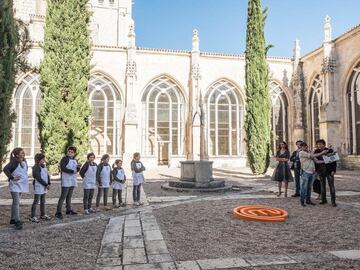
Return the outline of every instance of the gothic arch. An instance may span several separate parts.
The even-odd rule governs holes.
[[[97,155],[102,155],[106,153],[115,156],[120,155],[121,151],[121,142],[122,119],[124,99],[122,93],[114,81],[102,72],[95,72],[90,75],[88,90],[88,97],[92,110],[90,125],[91,128],[90,133],[90,149]]]
[[[17,115],[16,121],[14,127],[13,147],[22,147],[24,150],[27,156],[34,156],[34,154],[40,150],[40,143],[38,138],[39,134],[37,113],[39,112],[41,100],[39,74],[31,72],[25,74],[18,79],[18,85],[14,92],[13,97],[14,103],[12,104]]]
[[[208,154],[211,156],[239,156],[243,154],[243,139],[244,135],[243,128],[245,109],[245,101],[239,87],[229,80],[224,78],[214,81],[207,89],[204,98],[204,103],[206,107],[207,129],[207,142]]]
[[[313,78],[307,92],[308,119],[307,124],[308,122],[309,128],[308,126],[310,132],[309,136],[311,144],[314,145],[316,140],[320,139],[320,116],[321,106],[323,102],[323,80],[322,76],[318,72]]]
[[[141,99],[146,91],[146,88],[154,81],[157,79],[165,77],[167,78],[176,84],[181,92],[185,100],[185,103],[188,104],[188,92],[187,94],[185,90],[186,88],[180,82],[180,81],[170,74],[166,73],[162,73],[153,77],[149,80],[147,82],[143,88],[140,94],[140,97]]]
[[[352,67],[347,75],[347,78],[345,87],[346,91],[344,97],[345,101],[345,105],[346,127],[346,136],[348,144],[347,151],[349,154],[356,155],[360,155],[360,58],[352,66]]]
[[[185,131],[185,123],[186,99],[183,91],[177,82],[167,75],[161,75],[150,81],[143,91],[141,96],[142,112],[142,151],[144,155],[153,156],[157,156],[159,164],[167,164],[171,156],[183,155],[184,151]]]
[[[246,103],[246,94],[240,85],[235,82],[234,80],[230,79],[227,77],[221,77],[211,82],[206,88],[206,90],[204,94],[204,98],[208,93],[208,91],[210,87],[221,81],[226,81],[233,85],[240,96],[244,104]]]
[[[277,153],[276,152],[277,147],[281,141],[285,141],[289,144],[291,140],[291,136],[290,131],[291,130],[290,119],[291,119],[289,111],[290,111],[290,102],[287,94],[283,87],[280,83],[275,80],[271,80],[269,84],[269,88],[271,101],[271,135],[272,133],[271,139],[272,149],[273,153]]]

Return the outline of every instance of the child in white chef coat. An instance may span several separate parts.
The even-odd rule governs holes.
[[[97,172],[98,191],[97,195],[96,202],[97,211],[99,211],[99,207],[101,198],[103,192],[103,199],[104,207],[107,208],[107,205],[108,193],[112,179],[111,167],[109,163],[110,159],[110,157],[108,154],[104,154],[101,159],[101,163],[98,165]]]
[[[47,168],[45,164],[45,155],[41,153],[35,154],[35,163],[32,169],[34,192],[34,199],[31,210],[31,214],[30,221],[38,224],[39,220],[36,216],[36,207],[40,200],[40,219],[46,220],[50,220],[51,218],[50,216],[46,215],[45,210],[45,199],[47,191],[50,187],[51,182],[50,181],[50,176],[48,172]]]
[[[112,196],[113,206],[115,208],[122,207],[126,206],[126,204],[122,202],[122,190],[126,189],[125,188],[125,185],[126,177],[124,169],[122,167],[122,160],[118,159],[117,159],[113,165],[113,182],[112,186],[113,190]],[[117,196],[118,198],[119,204],[117,204]]]
[[[91,213],[93,213],[96,211],[91,207],[92,205],[92,201],[96,187],[96,182],[97,164],[94,162],[95,158],[95,154],[90,152],[87,156],[87,161],[82,167],[80,170],[80,174],[83,179],[83,184],[84,194],[83,198],[84,212],[87,215]]]
[[[141,158],[140,153],[137,152],[133,154],[133,159],[131,162],[131,166],[133,181],[133,197],[134,205],[136,206],[143,205],[140,201],[140,190],[141,186],[144,181],[144,178],[143,171],[145,171],[145,168],[140,159]]]
[[[74,215],[78,214],[72,209],[71,201],[73,192],[75,187],[77,187],[77,173],[80,169],[80,165],[75,158],[77,150],[76,147],[71,146],[67,150],[67,154],[62,159],[60,163],[61,175],[61,194],[57,206],[57,211],[55,215],[58,219],[63,219],[62,210],[62,205],[66,199],[66,215]]]
[[[9,190],[13,199],[12,203],[11,212],[11,217],[10,224],[14,224],[15,228],[19,230],[23,228],[22,223],[20,219],[20,199],[21,193],[25,193],[29,192],[28,167],[25,158],[25,151],[21,148],[15,148],[11,153],[10,158],[10,162],[5,166],[3,170],[8,178],[9,184]]]

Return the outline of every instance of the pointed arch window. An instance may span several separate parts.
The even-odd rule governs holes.
[[[41,95],[39,88],[39,74],[29,74],[22,80],[20,84],[17,88],[15,92],[14,100],[15,104],[15,111],[17,115],[15,126],[14,147],[22,147],[27,155],[33,157],[36,153],[40,151],[39,133],[38,124],[38,120],[37,113],[40,111]]]
[[[209,156],[237,156],[242,154],[242,144],[243,136],[242,132],[243,118],[243,101],[239,93],[241,92],[232,84],[225,80],[221,80],[212,85],[208,90],[205,99],[207,108],[208,152]]]
[[[183,143],[184,139],[184,112],[185,101],[179,86],[171,79],[166,76],[163,76],[152,81],[146,88],[142,98],[142,111],[143,116],[142,123],[142,149],[145,154],[151,156],[158,156],[159,160],[159,164],[166,164],[171,155],[182,155],[184,151]]]
[[[272,106],[271,113],[271,117],[272,139],[272,149],[275,154],[278,146],[281,141],[285,141],[285,142],[289,139],[288,132],[288,101],[286,96],[283,90],[279,84],[275,82],[270,82],[269,89],[270,87],[270,94]]]
[[[105,76],[99,73],[96,73],[91,76],[88,90],[89,100],[92,109],[91,120],[91,129],[90,133],[91,141],[91,150],[98,156],[105,154],[105,153],[116,156],[121,154],[121,121],[122,99],[119,91],[113,82]]]
[[[350,146],[349,153],[355,155],[360,155],[360,61],[352,71],[350,77],[347,87],[348,114],[349,116],[349,132]]]
[[[312,145],[315,145],[316,140],[320,140],[320,107],[322,103],[322,80],[319,74],[314,79],[310,89],[310,95],[309,104],[310,112],[309,116],[310,118],[310,122],[309,120],[310,125],[311,141]]]

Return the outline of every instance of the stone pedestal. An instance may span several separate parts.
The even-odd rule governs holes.
[[[223,191],[231,189],[231,186],[226,186],[225,181],[219,180],[214,180],[212,173],[212,161],[205,160],[193,161],[195,160],[181,161],[181,176],[180,180],[176,181],[170,181],[166,184],[162,186],[162,188],[180,191],[201,191],[205,192],[218,191]]]
[[[189,160],[191,161],[184,161],[180,162],[181,164],[181,176],[180,180],[183,181],[194,182],[195,186],[198,187],[208,187],[210,182],[214,180],[212,174],[212,166],[213,162],[211,161],[204,160],[198,161],[193,161]]]

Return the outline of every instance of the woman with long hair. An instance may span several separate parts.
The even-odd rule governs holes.
[[[290,153],[287,146],[286,142],[282,141],[279,145],[276,155],[276,160],[278,161],[278,165],[274,171],[272,178],[273,181],[277,181],[278,185],[279,191],[277,195],[279,197],[282,193],[281,188],[282,190],[282,184],[284,181],[285,191],[284,196],[287,197],[288,183],[293,181],[293,177],[290,170],[289,163]]]

